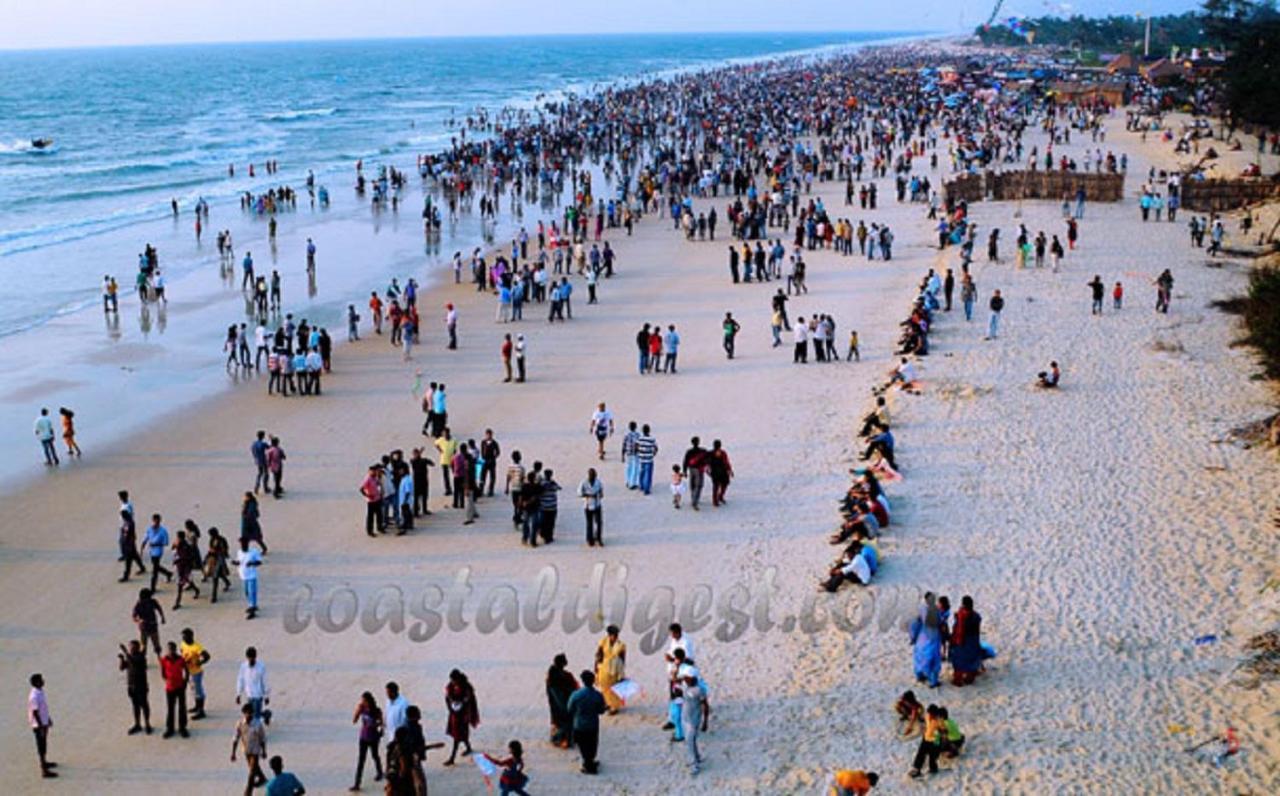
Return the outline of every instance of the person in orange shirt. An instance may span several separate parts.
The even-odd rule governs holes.
[[[81,455],[81,451],[75,439],[74,413],[69,409],[65,407],[61,407],[59,411],[61,416],[61,422],[64,441],[67,447],[67,453],[69,457],[74,456],[78,459]]]
[[[374,325],[375,333],[379,335],[382,333],[382,303],[375,290],[371,295],[369,305]]]
[[[874,772],[865,772],[861,770],[852,770],[842,769],[836,771],[833,776],[834,784],[830,792],[831,796],[866,796],[878,782],[878,774]]]

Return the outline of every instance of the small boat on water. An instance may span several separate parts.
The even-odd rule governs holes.
[[[54,140],[50,138],[37,138],[31,140],[31,145],[34,149],[41,150],[47,149],[53,146]]]

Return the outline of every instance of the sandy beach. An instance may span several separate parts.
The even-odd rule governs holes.
[[[1168,145],[1125,132],[1119,111],[1102,146],[1130,157],[1125,202],[1087,206],[1079,244],[1058,271],[1013,268],[1015,226],[1064,232],[1058,202],[974,203],[969,212],[982,229],[1002,228],[1004,263],[973,260],[981,307],[996,287],[1008,300],[998,340],[983,341],[985,314],[938,313],[919,394],[889,393],[903,481],[886,486],[895,509],[873,585],[817,597],[814,586],[837,550],[826,542],[858,451],[857,425],[891,366],[899,329],[927,269],[959,268],[954,248],[940,254],[924,205],[893,202],[892,179],[881,180],[878,210],[844,207],[842,182],[814,186],[833,215],[889,224],[897,236],[892,262],[808,251],[808,293],[790,300],[789,316],[834,315],[841,354],[850,328],[861,334],[862,362],[792,365],[790,345],[770,348],[769,299],[779,283],[730,284],[725,241],[687,243],[666,218],[646,217],[632,236],[609,229],[618,267],[592,307],[576,277],[572,321],[548,325],[544,305],[530,305],[521,324],[495,324],[493,297],[418,272],[424,330],[413,363],[366,327],[363,341],[339,347],[322,397],[275,399],[255,380],[158,420],[56,472],[37,472],[5,495],[0,548],[0,681],[9,712],[0,724],[0,769],[13,792],[226,794],[243,787],[244,766],[226,759],[235,719],[235,672],[246,646],[256,645],[273,682],[270,746],[315,794],[345,791],[355,766],[356,736],[349,719],[360,693],[394,679],[423,711],[428,741],[443,740],[447,672],[463,668],[476,687],[481,719],[472,743],[496,756],[513,737],[524,741],[531,793],[819,793],[836,767],[880,771],[878,792],[1117,792],[1260,793],[1280,791],[1280,683],[1251,681],[1239,668],[1248,638],[1277,626],[1275,501],[1280,489],[1275,450],[1243,444],[1232,431],[1273,414],[1276,397],[1247,349],[1233,347],[1238,322],[1209,303],[1242,292],[1248,263],[1189,247],[1184,223],[1141,222],[1134,197],[1149,164],[1166,161]],[[117,584],[115,491],[129,489],[141,520],[158,511],[173,532],[188,518],[236,534],[240,495],[254,483],[249,445],[257,428],[279,436],[287,453],[284,500],[261,499],[269,554],[262,569],[262,615],[246,623],[237,581],[226,605],[196,600],[169,614],[162,640],[190,626],[213,656],[205,677],[209,715],[188,740],[126,735],[130,711],[114,648],[136,635],[128,613],[142,579]],[[424,446],[417,374],[448,385],[450,427],[464,441],[492,427],[503,448],[546,463],[564,487],[555,544],[523,549],[502,495],[480,501],[478,523],[464,527],[432,474],[432,514],[406,536],[365,537],[359,485],[366,466],[386,451]],[[906,626],[924,592],[973,596],[998,655],[977,685],[918,694],[948,707],[968,735],[964,754],[925,786],[905,778],[916,742],[895,738],[892,701],[913,682]],[[549,746],[543,676],[554,654],[567,653],[572,673],[589,667],[603,624],[621,616],[629,673],[645,694],[602,725],[599,777],[579,775],[576,755]],[[667,621],[705,614],[713,618],[692,632],[714,704],[703,772],[694,780],[665,732],[665,664],[644,636],[663,642]],[[724,508],[673,511],[664,480],[694,435],[723,441],[737,471]],[[659,445],[652,496],[625,490],[617,433],[598,463],[587,424],[597,402],[606,401],[620,423],[650,423]],[[43,671],[55,724],[50,738],[62,779],[42,787],[28,729],[18,716],[30,672]],[[675,324],[683,338],[677,375],[635,373],[634,334],[643,323]],[[603,548],[586,548],[575,486],[596,465],[605,485]],[[468,582],[460,630],[446,626],[422,641],[421,605]],[[435,793],[482,793],[485,785],[470,760],[446,769],[433,751],[425,767]],[[527,335],[529,382],[504,385],[498,347],[505,332]],[[1184,748],[1236,727],[1244,751],[1220,768]],[[1094,274],[1126,285],[1125,308],[1091,317],[1087,284]],[[602,608],[584,610],[585,627],[565,630],[566,596],[587,591],[598,568],[604,572]],[[1170,314],[1153,314],[1153,278],[1166,267],[1177,277]],[[725,360],[718,325],[727,310],[742,324],[737,359]],[[372,257],[422,243],[416,223],[404,223]],[[1039,391],[1031,383],[1052,358],[1063,366],[1061,390]],[[460,348],[445,351],[444,304],[460,310]],[[405,629],[376,628],[398,591],[406,607]],[[163,711],[160,676],[152,667],[152,714]],[[538,602],[539,577],[556,581],[556,594]],[[189,316],[218,331],[213,310]],[[34,406],[42,394],[34,386],[17,397]]]

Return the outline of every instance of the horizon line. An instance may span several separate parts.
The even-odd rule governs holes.
[[[576,38],[646,36],[679,36],[683,37],[761,35],[815,35],[838,36],[854,34],[865,35],[882,35],[886,37],[909,35],[955,35],[958,31],[886,29],[865,30],[757,29],[706,31],[673,30],[637,31],[553,32],[480,34],[458,33],[344,37],[317,36],[297,38],[181,40],[141,43],[68,44],[27,47],[11,47],[0,45],[0,55],[7,53],[24,53],[190,47],[277,45],[330,43],[334,44],[424,41]]]

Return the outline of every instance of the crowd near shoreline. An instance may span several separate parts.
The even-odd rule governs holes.
[[[482,556],[576,562],[581,554],[635,557],[640,523],[682,535],[693,527],[749,526],[764,494],[782,505],[766,522],[831,512],[807,503],[828,475],[781,495],[773,481],[810,475],[833,458],[847,471],[831,535],[806,530],[792,539],[810,558],[819,537],[841,550],[818,574],[816,589],[839,598],[891,578],[921,594],[908,627],[894,628],[893,701],[842,717],[838,734],[884,718],[916,749],[877,757],[855,743],[846,756],[794,760],[822,774],[807,785],[860,796],[948,770],[976,779],[994,751],[990,737],[975,745],[961,727],[993,727],[977,706],[1036,652],[1005,647],[1024,640],[1006,594],[959,561],[921,574],[903,548],[926,528],[916,477],[929,456],[926,407],[948,400],[935,378],[947,358],[974,356],[962,337],[997,359],[1008,340],[1007,315],[1027,321],[1028,278],[1084,285],[1091,303],[1083,318],[1137,326],[1131,271],[1107,273],[1089,260],[1121,222],[1079,192],[1009,223],[988,229],[989,211],[944,192],[947,177],[988,168],[1120,173],[1141,186],[1127,225],[1175,219],[1181,178],[1106,137],[1123,108],[1058,102],[1035,84],[991,93],[993,53],[922,43],[740,65],[615,88],[466,123],[448,150],[420,155],[411,170],[354,163],[354,193],[378,213],[408,213],[407,184],[422,183],[421,235],[438,246],[457,217],[479,214],[490,246],[454,254],[443,274],[406,273],[344,302],[345,345],[291,310],[278,273],[266,276],[219,231],[219,266],[246,301],[221,338],[228,374],[274,400],[247,404],[237,427],[218,430],[227,449],[185,451],[195,460],[216,455],[234,474],[237,530],[218,531],[227,476],[218,475],[205,499],[175,515],[166,488],[123,468],[83,475],[113,482],[121,584],[148,575],[147,587],[67,584],[119,617],[109,632],[132,717],[127,736],[152,736],[150,680],[163,682],[167,718],[161,737],[177,747],[215,733],[245,765],[244,793],[294,794],[339,766],[304,749],[320,709],[344,721],[354,698],[354,791],[365,786],[368,761],[387,795],[427,793],[428,752],[449,746],[444,769],[472,760],[478,771],[468,786],[515,794],[567,789],[746,789],[729,742],[744,715],[742,682],[757,686],[740,650],[671,620],[661,662],[628,655],[628,627],[609,624],[589,651],[566,635],[539,682],[509,687],[501,663],[450,651],[442,700],[425,698],[419,671],[382,663],[365,639],[334,654],[363,684],[348,694],[310,695],[305,712],[279,696],[306,688],[306,671],[274,662],[293,641],[275,625],[289,594],[273,578],[323,551],[360,572],[383,556],[464,558],[497,528],[510,541]],[[37,664],[24,718],[35,738],[40,777],[80,779],[74,747],[60,746],[51,716],[106,734],[116,725],[72,700],[73,686]],[[1047,406],[1074,388],[1068,340],[1038,335],[1035,353],[1046,369],[1015,377]],[[33,429],[51,477],[82,477],[74,410],[60,408],[65,467],[49,408],[41,409]],[[634,733],[639,723],[658,725],[685,765],[639,774],[607,736]],[[531,726],[525,715],[546,709],[548,739],[483,734],[472,749],[486,687],[500,694],[502,728]],[[646,564],[695,577],[733,567],[679,539]],[[1183,270],[1141,262],[1159,316],[1178,315]],[[139,257],[138,294],[124,300],[168,303],[159,253],[149,246]],[[796,411],[746,428],[724,384]],[[1227,227],[1222,217],[1190,214],[1191,252],[1218,256]],[[177,766],[188,751],[111,747],[115,764]],[[274,246],[277,208],[298,200],[287,186],[243,201],[240,212],[268,217]],[[1216,766],[1240,766],[1241,741],[1233,727],[1205,742]],[[760,453],[761,436],[812,448],[810,465]],[[366,426],[359,447],[315,457],[316,440]],[[286,518],[309,502],[320,542],[308,550]],[[902,294],[850,301],[875,266]],[[327,269],[322,226],[304,246],[308,282]],[[233,688],[205,689],[206,667],[225,673],[242,648]],[[209,773],[202,761],[199,786],[226,793],[240,775]],[[975,62],[963,88],[944,77],[956,59]],[[104,276],[103,313],[119,313],[120,288]],[[820,418],[812,395],[827,390],[837,408]],[[209,223],[207,206],[193,209],[198,238]],[[214,606],[235,602],[249,625]],[[691,323],[685,288],[701,305]],[[910,300],[903,318],[886,301]],[[498,243],[499,216],[514,235]],[[308,648],[323,669],[327,651]]]

